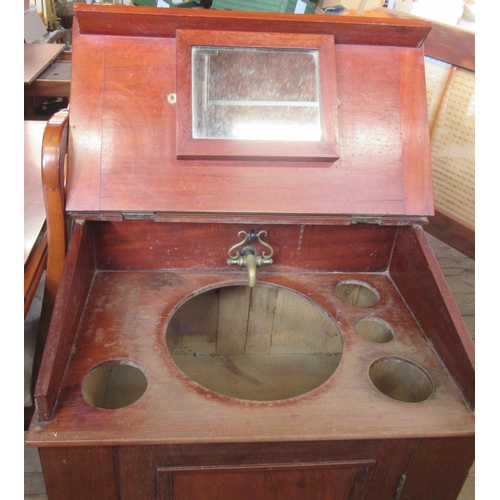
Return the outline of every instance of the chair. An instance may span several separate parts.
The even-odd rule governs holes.
[[[64,265],[67,245],[67,235],[66,220],[64,211],[65,201],[65,162],[68,138],[69,110],[60,110],[47,123],[44,130],[41,148],[41,168],[42,186],[46,220],[43,239],[46,243],[46,254],[44,260],[39,263],[38,269],[46,262],[45,281],[38,336],[33,357],[33,366],[30,386],[32,395],[34,389],[43,353],[54,304]],[[34,408],[31,406],[25,409],[25,429],[29,424]],[[25,315],[28,306],[25,292]]]

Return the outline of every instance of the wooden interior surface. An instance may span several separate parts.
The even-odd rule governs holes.
[[[63,331],[61,321],[65,307],[59,295],[59,321],[53,322],[49,340],[54,345],[49,352],[58,359],[60,376],[54,377],[53,368],[47,365],[40,389],[52,380],[57,394],[57,379],[62,382],[52,420],[33,424],[27,440],[40,446],[52,444],[56,431],[58,445],[81,444],[164,443],[351,439],[397,437],[473,435],[474,416],[447,368],[460,347],[450,332],[448,358],[440,359],[426,335],[431,335],[433,344],[442,333],[441,328],[454,328],[453,323],[423,331],[405,302],[387,270],[392,252],[386,252],[386,269],[360,272],[318,269],[284,269],[278,262],[276,269],[258,269],[258,281],[296,291],[317,304],[333,318],[342,336],[342,359],[333,376],[317,388],[297,397],[276,401],[250,401],[224,396],[203,387],[179,369],[167,348],[166,329],[176,307],[188,298],[203,291],[246,283],[246,270],[221,268],[210,270],[211,260],[199,252],[198,269],[182,269],[182,255],[177,266],[172,262],[169,269],[162,269],[153,252],[156,269],[145,269],[144,261],[133,269],[109,271],[97,268],[81,316],[72,327]],[[147,375],[148,385],[145,394],[133,404],[116,410],[97,408],[86,403],[82,395],[81,385],[86,373],[98,364],[110,360],[128,360],[139,365]],[[388,358],[408,360],[422,368],[432,382],[433,390],[429,398],[419,403],[405,403],[391,399],[374,388],[368,374],[370,366],[377,360]],[[370,256],[377,244],[366,239],[372,227],[355,226],[347,228],[325,227],[321,235],[325,253],[342,253],[343,241],[335,238],[335,230],[351,231],[353,238],[365,243],[365,269],[369,269]],[[375,305],[361,307],[346,302],[334,292],[336,284],[345,280],[366,283],[379,292],[380,300]],[[394,340],[384,343],[369,342],[355,332],[354,323],[367,316],[376,316],[394,327]],[[437,292],[431,278],[424,273],[419,279],[427,284],[419,300],[429,304],[434,303]],[[77,230],[83,240],[91,238],[92,227],[99,228],[104,223],[88,223]],[[109,247],[107,257],[101,253],[96,262],[111,262],[113,253],[124,246],[120,241]],[[66,343],[66,355],[59,355],[54,342],[58,337]],[[155,223],[154,229],[159,234],[172,229],[172,225]],[[145,231],[145,238],[139,243],[144,251],[153,246]],[[92,246],[101,247],[101,233],[96,231]],[[68,278],[67,286],[74,288],[81,280]],[[414,251],[408,247],[404,258],[412,260]],[[394,239],[399,229],[389,228]],[[212,230],[224,231],[228,227],[223,226]],[[44,400],[42,392],[37,390],[40,400]],[[135,222],[138,229],[145,223]],[[214,242],[204,241],[206,247]]]
[[[72,106],[67,210],[85,216],[121,212],[153,211],[157,213],[220,214],[296,214],[305,215],[375,214],[399,216],[425,216],[433,213],[424,74],[422,48],[408,47],[400,40],[390,40],[383,46],[350,44],[336,38],[335,48],[338,107],[338,133],[340,159],[332,163],[324,162],[236,161],[178,160],[176,156],[176,104],[169,103],[166,96],[176,92],[176,57],[175,38],[155,35],[152,26],[142,36],[119,29],[110,31],[101,24],[101,9],[83,9],[77,16],[77,28],[85,16],[95,19],[97,27],[89,33],[88,26],[73,30]],[[165,22],[183,28],[176,13],[160,13],[128,8],[129,22],[151,14],[162,27]],[[311,16],[331,34],[335,34],[338,27],[332,16]],[[247,19],[248,31],[272,28],[271,18],[264,16],[258,29]],[[192,28],[206,16],[202,13],[188,18]],[[218,23],[215,15],[213,28],[223,29]],[[231,15],[219,13],[220,18],[231,19]],[[368,30],[372,22],[364,19]],[[237,30],[239,25],[235,22],[231,29]],[[350,21],[338,21],[343,26]]]
[[[439,268],[438,264],[421,228],[417,228],[413,231],[403,229],[399,232],[390,266],[390,273],[407,302],[409,307],[419,319],[421,325],[432,339],[433,345],[450,371],[456,381],[461,388],[470,405],[474,408],[475,392],[475,377],[474,372],[475,362],[474,345],[449,288]],[[423,299],[424,294],[432,294],[435,299],[431,302]],[[411,251],[412,259],[407,258]],[[436,330],[440,330],[439,334],[435,335]],[[460,343],[455,343],[458,336]],[[430,290],[430,286],[434,289],[434,293]]]

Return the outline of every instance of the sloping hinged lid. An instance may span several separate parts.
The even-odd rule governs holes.
[[[66,209],[74,216],[101,219],[148,214],[157,218],[194,218],[277,217],[281,220],[348,220],[378,217],[382,220],[406,221],[433,214],[428,121],[422,43],[430,29],[430,23],[418,20],[342,16],[277,14],[188,9],[162,9],[143,7],[91,6],[75,3],[71,89],[69,160]],[[239,120],[253,126],[241,132]]]

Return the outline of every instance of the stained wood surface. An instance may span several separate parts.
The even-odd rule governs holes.
[[[463,391],[469,403],[474,408],[475,388],[474,363],[475,363],[474,344],[457,307],[453,300],[451,292],[440,270],[436,259],[426,240],[423,230],[419,228],[415,232],[403,230],[399,233],[390,270],[396,284],[406,298],[408,305],[415,314],[439,354]],[[412,259],[408,259],[408,252],[414,250]],[[423,300],[424,295],[428,298],[432,296],[432,300]],[[433,280],[430,275],[435,275]],[[457,336],[460,342],[456,342]],[[417,244],[420,239],[421,245]]]
[[[41,168],[44,203],[47,222],[47,238],[48,252],[43,305],[43,312],[41,320],[41,331],[39,339],[39,349],[42,353],[58,288],[62,275],[66,252],[67,239],[65,209],[65,171],[68,134],[69,115],[67,110],[61,110],[49,119],[44,130],[43,140],[41,146]]]
[[[215,270],[229,272],[244,281],[247,271],[235,266],[227,267],[228,250],[239,241],[238,232],[242,230],[247,232],[265,227],[269,234],[264,240],[274,248],[272,269],[283,271],[309,270],[322,271],[340,270],[354,272],[380,272],[387,268],[393,245],[396,228],[392,226],[364,225],[339,226],[287,225],[270,224],[254,226],[247,223],[237,224],[161,223],[152,221],[138,221],[126,220],[118,222],[89,223],[97,242],[96,249],[97,268],[104,270]],[[262,246],[256,245],[258,252],[267,251]]]
[[[473,439],[464,438],[452,441],[444,439],[422,439],[419,443],[412,461],[412,467],[407,476],[401,494],[401,498],[412,498],[416,492],[423,498],[437,498],[445,500],[465,499],[460,493],[463,488],[463,483],[474,457],[475,448]],[[453,468],[448,468],[444,465],[442,457],[447,455],[455,457]],[[421,482],[421,472],[426,469],[426,483]]]
[[[455,26],[439,23],[433,21],[431,31],[425,40],[424,47],[425,54],[436,59],[449,62],[450,64],[474,71],[475,71],[475,32]],[[421,18],[393,9],[378,9],[377,13],[384,17],[403,19],[408,19],[421,20]]]
[[[66,332],[67,339],[76,334],[71,361],[67,366],[54,419],[42,427],[34,426],[29,438],[42,446],[52,442],[52,433],[57,427],[58,443],[137,443],[242,440],[241,422],[245,422],[244,441],[303,439],[307,427],[307,439],[323,439],[415,436],[415,430],[426,436],[469,435],[473,433],[474,417],[427,338],[434,326],[422,331],[386,272],[303,271],[298,268],[293,272],[282,272],[278,270],[259,269],[259,280],[295,290],[312,300],[329,313],[341,331],[343,345],[342,359],[333,377],[318,388],[302,396],[279,402],[245,402],[218,395],[194,382],[176,366],[167,349],[165,335],[168,322],[177,304],[201,290],[209,290],[224,285],[244,284],[247,276],[240,271],[177,271],[173,270],[101,271],[95,275],[77,330],[62,328],[62,323],[53,324],[54,339]],[[117,422],[114,413],[89,406],[82,399],[79,387],[86,373],[102,361],[123,358],[138,363],[148,375],[149,384],[144,396],[132,405],[118,410],[122,418]],[[423,368],[433,382],[434,392],[424,403],[406,404],[392,400],[375,390],[367,375],[368,369],[375,360],[388,357],[408,359]],[[380,293],[380,301],[370,308],[345,303],[333,293],[334,286],[343,280],[367,283]],[[356,334],[353,325],[364,316],[377,316],[394,327],[395,339],[384,344],[369,342]],[[323,240],[326,249],[342,244],[333,234]],[[421,300],[435,303],[430,280]],[[447,348],[451,354],[461,348],[450,333]],[[410,245],[403,255],[410,262],[417,253]],[[309,430],[307,423],[314,414],[315,426]],[[418,274],[421,282],[432,279],[425,274]],[[363,228],[350,227],[354,233],[364,233]],[[65,363],[66,355],[57,357],[59,363]],[[51,373],[49,368],[44,384]],[[161,380],[170,380],[166,386]],[[176,401],[175,410],[170,401]],[[84,226],[90,231],[92,224]],[[65,313],[61,307],[61,320]]]
[[[54,306],[52,323],[54,323],[49,332],[40,371],[39,378],[35,390],[35,397],[37,410],[43,418],[47,419],[51,417],[56,403],[63,376],[71,353],[80,318],[95,269],[93,252],[89,234],[84,232],[82,226],[77,224],[72,234],[72,243],[69,248],[66,258],[66,274],[63,274],[60,285],[60,291],[57,296]]]
[[[206,29],[210,30],[221,29],[225,30],[288,33],[334,34],[338,38],[336,43],[376,45],[398,45],[410,47],[420,47],[423,41],[428,34],[431,26],[428,21],[413,19],[409,20],[327,16],[307,14],[301,15],[273,13],[225,11],[212,9],[196,10],[171,8],[167,14],[157,9],[146,7],[124,7],[114,6],[110,10],[107,6],[87,5],[75,5],[75,12],[79,30],[83,34],[107,34],[123,36],[175,37],[176,29]]]
[[[45,481],[47,496],[50,500],[66,500],[74,495],[82,495],[86,498],[104,500],[117,500],[117,485],[115,480],[114,461],[114,453],[112,448],[97,447],[73,449],[55,448],[40,450],[41,460],[44,465]],[[72,471],[68,475],[67,471]]]
[[[432,236],[427,236],[461,313],[473,338],[474,334],[474,262],[448,245]],[[149,477],[154,473],[153,464],[160,463],[165,452],[161,447],[150,448],[146,447],[119,447],[118,457],[122,498],[134,500],[140,496],[155,495],[153,482],[139,479]],[[25,499],[36,497],[40,500],[47,500],[45,486],[37,449],[26,446],[24,457],[24,483]],[[394,492],[400,477],[405,471],[405,467],[399,470],[394,466],[388,469],[386,474],[376,475],[370,486],[374,498],[383,498],[383,494],[389,486]],[[405,441],[400,443],[397,448],[387,447],[385,456],[378,454],[381,463],[406,463],[411,457],[413,447]],[[475,500],[475,471],[473,466],[458,497],[459,500]],[[193,451],[192,457],[200,460],[200,463],[214,463],[214,456],[220,456],[222,463],[227,463],[226,459],[211,447],[204,452],[201,446]],[[320,453],[321,449],[325,454],[315,457],[323,461],[334,446],[327,442],[324,447],[319,443],[313,443],[307,459],[312,459],[312,453]],[[260,453],[266,455],[266,444],[257,444],[254,450],[247,450],[258,462]],[[281,443],[280,448],[286,456],[298,456],[297,450],[292,450],[286,443]],[[245,453],[245,444],[238,443],[237,448],[240,457]],[[359,443],[346,442],[349,451],[355,450]],[[454,451],[456,457],[461,456],[462,450]],[[404,444],[406,448],[406,459],[402,454]],[[360,453],[350,456],[361,458]],[[338,459],[341,455],[335,453],[334,457]],[[136,477],[135,481],[127,481],[132,477]],[[240,463],[244,463],[245,459],[240,458]],[[176,463],[171,458],[169,463]],[[341,443],[336,442],[335,447]],[[283,460],[278,457],[278,462]]]
[[[372,476],[375,460],[362,462],[348,462],[313,464],[297,464],[285,466],[252,466],[242,469],[227,467],[216,467],[211,470],[203,469],[172,470],[168,468],[158,469],[159,483],[163,488],[158,497],[167,500],[189,500],[195,498],[202,500],[231,500],[235,498],[246,500],[257,498],[264,500],[297,500],[314,496],[334,500],[361,499],[368,493],[369,481],[365,476]],[[170,493],[175,492],[175,497]]]
[[[410,217],[431,214],[433,210],[426,136],[428,132],[422,48],[335,43],[336,72],[339,122],[339,143],[340,159],[334,162],[287,162],[178,160],[176,138],[176,105],[169,103],[166,96],[176,91],[175,39],[164,37],[88,34],[82,29],[73,33],[72,109],[67,209],[86,218],[91,214],[149,211],[161,214],[195,214],[200,217],[219,213],[222,218],[239,214],[313,215],[372,214]],[[108,33],[97,14],[101,11],[84,9],[85,14],[96,20],[96,32]],[[326,22],[332,35],[336,24],[326,16],[311,16],[320,23]],[[167,23],[177,23],[178,17],[170,12],[159,16]],[[157,16],[159,9],[147,10],[147,14],[129,7],[126,12]],[[204,10],[189,16],[189,24],[205,18]],[[122,14],[110,18],[115,28]],[[258,30],[249,20],[247,31]],[[232,14],[216,14],[231,20]],[[271,20],[265,16],[262,28]]]

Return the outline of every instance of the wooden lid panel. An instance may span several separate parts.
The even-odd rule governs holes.
[[[71,115],[70,170],[68,185],[67,210],[71,212],[129,212],[239,214],[364,215],[426,216],[433,212],[423,58],[422,49],[400,47],[335,44],[339,126],[338,134],[340,159],[332,162],[220,161],[176,159],[176,104],[168,103],[167,96],[176,92],[176,51],[174,38],[86,35],[76,32],[74,38]]]

